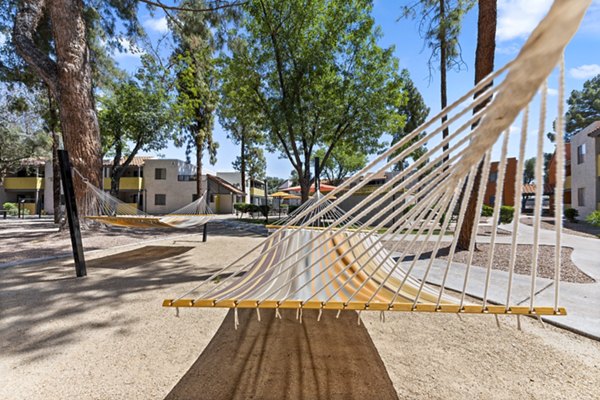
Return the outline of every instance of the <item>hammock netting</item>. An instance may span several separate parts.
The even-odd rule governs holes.
[[[76,174],[85,182],[87,188],[85,202],[83,209],[87,211],[84,218],[104,224],[118,227],[147,229],[154,228],[172,228],[176,229],[191,228],[203,225],[209,222],[214,216],[206,201],[206,192],[200,197],[191,203],[168,214],[160,216],[148,214],[131,204],[126,203],[93,185],[75,169]]]
[[[272,234],[262,243],[181,296],[163,301],[165,307],[218,307],[296,309],[342,310],[417,311],[491,314],[566,315],[565,309],[559,306],[564,169],[565,165],[563,134],[564,96],[564,48],[576,31],[591,1],[557,1],[533,32],[515,59],[477,84],[473,89],[380,155],[355,175],[326,195],[317,194],[287,218],[269,227]],[[527,145],[536,148],[535,182],[543,182],[543,143],[546,132],[548,78],[558,65],[558,108],[556,114],[556,187],[554,193],[554,277],[541,281],[553,284],[553,301],[549,304],[536,305],[536,294],[541,285],[538,270],[543,184],[536,185],[531,274],[516,273],[517,247],[525,152]],[[491,232],[486,242],[488,255],[486,265],[473,265],[476,240],[482,223],[480,213],[476,211],[469,226],[467,212],[469,204],[481,211],[487,191],[493,157],[498,161],[493,181],[493,215],[486,223]],[[509,252],[508,272],[494,271],[500,210],[503,203],[514,204],[514,220],[504,228],[514,232],[508,239],[504,238],[502,251]],[[371,176],[379,176],[398,164],[405,167],[375,190],[364,190]],[[463,227],[470,231],[466,260],[459,264],[453,261]],[[530,105],[533,101],[539,110],[539,120],[535,131],[530,131]],[[508,157],[517,158],[511,184],[506,168]],[[361,199],[350,207],[342,206],[356,198]],[[426,144],[426,150],[419,156],[413,155]]]

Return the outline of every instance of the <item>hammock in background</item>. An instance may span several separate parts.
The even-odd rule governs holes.
[[[204,225],[215,217],[206,202],[206,191],[201,197],[189,204],[171,213],[162,216],[150,215],[132,205],[118,199],[93,185],[75,169],[73,169],[86,185],[86,203],[83,208],[88,214],[84,218],[108,225],[129,228],[170,228],[179,229],[190,228]]]
[[[326,195],[317,195],[279,225],[269,227],[276,231],[263,242],[179,297],[163,300],[164,307],[213,307],[271,309],[296,309],[301,318],[302,309],[413,311],[523,315],[566,315],[566,310],[559,306],[564,168],[563,116],[564,112],[564,49],[577,30],[591,0],[574,1],[555,1],[547,16],[541,21],[514,60],[478,83],[473,89],[377,157],[363,169]],[[553,300],[550,304],[536,305],[542,202],[542,184],[536,186],[531,273],[517,277],[515,270],[520,209],[525,150],[528,140],[534,141],[536,149],[535,181],[543,182],[543,142],[545,137],[547,80],[556,65],[560,65],[556,130],[556,168],[554,257]],[[487,265],[473,266],[475,243],[480,223],[480,212],[475,213],[468,248],[467,260],[460,268],[453,261],[472,191],[475,199],[475,210],[482,210],[491,168],[492,152],[499,157]],[[502,276],[492,273],[502,197],[507,183],[507,163],[510,144],[519,151],[514,186],[509,188],[515,206],[508,273]],[[368,184],[367,177],[387,171],[395,164],[404,161],[427,142],[428,149],[399,173],[368,194],[345,213],[340,205]],[[539,91],[539,128],[529,136],[529,105]],[[485,277],[477,283],[482,301],[472,305],[467,296],[472,292],[473,274]],[[511,126],[520,115],[521,134],[511,134]],[[432,284],[429,279],[434,270],[441,273],[440,283]],[[442,258],[438,252],[443,244],[448,246],[447,258]],[[453,290],[446,288],[452,278]],[[528,296],[516,298],[517,291]],[[444,137],[445,128],[450,128],[450,134]],[[456,222],[449,216],[456,214]]]

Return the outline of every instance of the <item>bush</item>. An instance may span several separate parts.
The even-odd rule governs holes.
[[[565,218],[570,222],[577,222],[577,218],[579,215],[579,211],[573,208],[566,208],[563,213]]]
[[[600,226],[600,211],[598,210],[591,212],[586,218],[586,221],[591,224],[596,226]]]
[[[235,203],[233,207],[234,207],[235,210],[240,213],[240,217],[243,217],[243,214],[246,213],[250,212],[249,210],[249,206],[251,206],[251,204],[243,203]]]
[[[500,223],[502,223],[506,224],[512,222],[514,215],[514,207],[508,206],[501,206],[500,211]]]
[[[486,217],[491,217],[493,214],[493,207],[491,207],[487,205],[483,204],[482,209],[481,216]]]
[[[288,210],[288,215],[293,213],[301,206],[295,205],[289,205]]]
[[[17,216],[18,214],[18,205],[17,203],[5,202],[7,203],[3,203],[2,208],[3,209],[7,211],[7,215],[13,216]],[[27,209],[22,209],[22,214],[25,215],[29,215],[29,210]]]
[[[271,206],[267,205],[261,205],[259,206],[258,207],[260,212],[264,217],[268,217],[269,211],[271,210]]]

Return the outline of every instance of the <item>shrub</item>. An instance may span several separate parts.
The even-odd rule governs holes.
[[[506,224],[512,222],[514,215],[514,207],[508,206],[501,206],[500,211],[500,223],[502,223]]]
[[[261,205],[259,206],[258,207],[260,212],[264,217],[268,217],[269,211],[271,210],[271,206],[267,205]]]
[[[481,216],[486,217],[491,217],[493,214],[493,207],[483,204],[482,209]]]
[[[577,222],[577,218],[579,215],[579,213],[577,209],[571,208],[566,208],[563,213],[565,218],[570,222]]]
[[[18,204],[16,203],[7,202],[2,204],[2,209],[6,210],[8,215],[13,216],[17,216],[18,214]],[[23,209],[22,212],[23,215],[29,215],[29,210],[27,209]]]
[[[246,213],[250,212],[249,210],[249,206],[251,206],[251,204],[243,203],[235,203],[233,207],[234,207],[235,210],[240,213],[240,217],[243,217],[243,214]]]
[[[591,212],[586,218],[586,221],[591,224],[596,226],[600,226],[600,211],[598,210]]]

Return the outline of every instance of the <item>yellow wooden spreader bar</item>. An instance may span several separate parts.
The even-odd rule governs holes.
[[[260,302],[256,300],[242,300],[226,299],[222,300],[206,299],[195,300],[191,299],[167,299],[163,301],[163,307],[231,308],[294,309],[352,310],[359,311],[392,311],[415,312],[431,312],[477,314],[536,315],[568,315],[565,307],[559,307],[557,311],[552,307],[542,307],[514,306],[508,307],[500,305],[488,305],[484,307],[480,305],[463,305],[462,309],[458,304],[442,304],[438,306],[434,303],[419,303],[413,306],[412,302],[379,303],[373,302],[369,303],[352,301],[347,303],[341,302],[331,302],[288,300],[284,301],[268,300]]]

